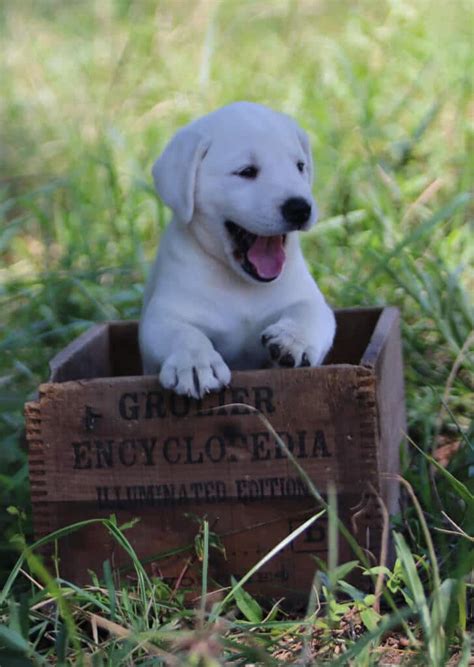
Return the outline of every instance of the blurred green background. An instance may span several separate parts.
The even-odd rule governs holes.
[[[410,430],[412,436],[427,452],[447,443],[453,447],[450,469],[466,482],[469,465],[474,465],[472,448],[464,443],[471,430],[473,314],[468,294],[473,287],[469,189],[473,188],[469,149],[472,144],[472,4],[467,0],[387,0],[375,1],[318,0],[69,0],[6,0],[0,4],[1,59],[0,142],[0,493],[2,506],[21,508],[0,515],[1,551],[5,568],[12,553],[9,540],[21,524],[29,531],[28,488],[22,405],[48,375],[47,360],[93,321],[137,317],[146,273],[169,215],[153,193],[150,166],[174,131],[192,118],[238,98],[257,101],[293,115],[310,134],[318,173],[314,189],[322,220],[304,239],[305,252],[315,277],[333,306],[392,303],[402,309]],[[427,463],[409,453],[402,464],[429,515],[433,507]]]

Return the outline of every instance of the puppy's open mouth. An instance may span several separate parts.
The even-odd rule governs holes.
[[[282,271],[286,256],[284,247],[287,235],[259,236],[248,231],[231,221],[226,221],[225,225],[233,244],[233,255],[245,271],[255,279],[262,282],[270,282],[278,277]]]

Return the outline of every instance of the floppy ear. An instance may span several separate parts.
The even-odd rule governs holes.
[[[210,145],[210,141],[194,130],[189,128],[182,128],[168,144],[163,152],[153,165],[152,173],[156,190],[165,204],[172,209],[177,219],[184,223],[190,223],[194,210],[194,199],[196,175],[199,164],[204,157]]]
[[[312,154],[311,148],[308,135],[303,129],[298,126],[297,129],[297,133],[300,144],[302,147],[305,154],[307,167],[307,171],[310,184],[313,184],[314,172]]]

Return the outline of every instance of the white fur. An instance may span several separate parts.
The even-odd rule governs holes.
[[[230,369],[254,369],[263,367],[271,361],[268,348],[275,343],[280,346],[281,357],[289,351],[299,365],[304,352],[312,366],[320,364],[332,344],[335,331],[334,316],[306,267],[299,244],[298,232],[288,233],[286,240],[286,261],[279,277],[268,283],[258,282],[244,271],[232,254],[233,247],[224,222],[229,219],[253,233],[263,236],[287,233],[287,227],[280,211],[281,204],[290,197],[303,197],[312,203],[312,213],[305,229],[316,221],[316,206],[311,194],[313,171],[311,153],[307,136],[291,118],[256,104],[239,102],[218,110],[188,125],[175,135],[153,167],[153,175],[158,193],[175,214],[164,234],[146,289],[139,333],[141,351],[145,374],[158,374],[162,385],[180,394],[198,397],[227,385],[231,378]],[[234,173],[249,164],[259,164],[259,174],[255,180],[243,179]],[[306,163],[303,174],[295,167],[298,160]]]

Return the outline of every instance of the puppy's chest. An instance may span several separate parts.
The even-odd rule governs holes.
[[[235,370],[256,369],[263,367],[266,360],[266,354],[261,342],[261,337],[265,324],[256,317],[242,316],[233,316],[229,321],[225,331],[214,331],[211,337],[213,343],[218,352],[222,355],[224,359],[231,369]]]

